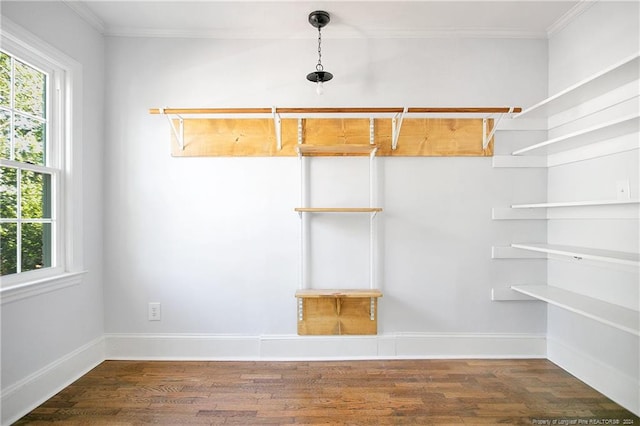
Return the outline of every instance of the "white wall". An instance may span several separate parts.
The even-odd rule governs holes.
[[[315,40],[232,40],[117,37],[107,39],[107,118],[105,156],[105,271],[106,333],[111,334],[231,334],[243,336],[295,335],[296,327],[295,293],[299,275],[299,219],[292,209],[299,205],[298,158],[171,158],[169,146],[169,127],[164,117],[147,114],[151,107],[348,106],[465,106],[528,105],[546,95],[546,40],[394,39],[390,40],[328,39],[323,44],[323,64],[336,75],[319,98],[304,76],[315,65]],[[546,172],[538,170],[491,169],[491,158],[380,158],[380,199],[385,210],[378,218],[382,248],[379,285],[385,294],[380,303],[379,329],[382,335],[397,333],[506,333],[537,334],[545,332],[546,308],[542,303],[498,303],[490,301],[491,287],[510,285],[523,272],[543,282],[546,271],[543,262],[504,262],[491,260],[491,245],[507,245],[514,239],[544,241],[545,224],[492,223],[491,207],[545,199]],[[323,281],[314,275],[315,285],[329,287],[357,287],[369,277],[346,265],[336,266],[327,255],[313,260],[316,273],[328,277],[358,277],[357,282]],[[319,159],[313,172],[351,180],[362,167],[337,160]],[[147,302],[162,302],[162,322],[147,321]],[[497,150],[510,151],[510,132],[501,132]],[[330,194],[339,199],[352,196],[340,188]],[[366,267],[366,257],[355,262]]]
[[[640,375],[638,362],[640,346],[639,337],[550,306],[548,320],[549,358],[597,389],[636,413],[640,412]],[[639,52],[639,4],[635,2],[597,2],[568,26],[549,40],[549,87],[552,94],[628,57]],[[637,149],[599,158],[552,167],[548,174],[548,200],[553,201],[616,199],[616,181],[630,180],[631,198],[638,199],[640,192],[639,164],[640,157]],[[550,260],[548,268],[548,283],[553,285],[633,309],[640,310],[638,268],[560,260]],[[638,253],[640,249],[637,211],[627,207],[616,207],[600,219],[590,220],[549,220],[548,231],[548,243],[581,246]],[[556,127],[549,134],[555,136],[629,114],[638,112],[638,98],[592,114],[587,112],[592,106],[609,102],[604,97],[551,120]],[[629,89],[637,91],[637,80]],[[586,116],[574,122],[561,123]],[[629,137],[639,138],[637,132]]]
[[[46,398],[63,385],[84,372],[96,360],[85,352],[99,347],[103,334],[102,241],[102,180],[104,53],[103,38],[64,4],[51,2],[2,2],[2,15],[81,64],[82,68],[82,116],[75,116],[76,120],[81,119],[82,138],[79,148],[82,152],[81,165],[82,174],[78,176],[82,183],[82,212],[73,212],[82,219],[85,274],[80,284],[60,290],[6,303],[1,306],[2,416],[3,424],[26,408],[32,408],[35,401],[28,398]]]

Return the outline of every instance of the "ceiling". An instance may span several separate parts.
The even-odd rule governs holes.
[[[547,38],[593,3],[585,0],[507,1],[431,1],[419,0],[373,1],[353,0],[349,1],[331,0],[326,1],[294,0],[277,1],[263,0],[156,1],[144,0],[62,0],[102,33],[111,36],[200,37],[227,38],[304,38],[315,37],[315,30],[306,20],[312,10],[327,10],[331,15],[331,22],[323,31],[323,37],[333,38],[466,37]]]

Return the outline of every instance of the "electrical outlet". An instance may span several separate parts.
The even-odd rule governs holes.
[[[617,200],[621,201],[624,200],[629,200],[630,198],[630,187],[629,180],[625,180],[623,181],[617,181],[616,184],[616,188]]]
[[[151,321],[160,321],[161,319],[161,304],[157,302],[150,302],[148,305],[148,320]]]

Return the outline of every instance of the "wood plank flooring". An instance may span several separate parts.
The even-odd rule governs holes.
[[[528,424],[584,424],[640,424],[638,418],[547,360],[417,360],[309,362],[240,362],[106,361],[18,421],[16,425],[61,424],[81,425],[200,424],[282,425],[293,424],[349,424],[353,425],[386,424],[416,425],[423,424]]]

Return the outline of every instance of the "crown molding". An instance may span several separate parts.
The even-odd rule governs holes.
[[[546,33],[546,38],[550,38],[552,37],[563,29],[579,16],[594,5],[598,0],[580,0],[578,3],[547,28]]]
[[[445,38],[512,39],[547,39],[547,32],[525,31],[513,29],[458,28],[428,29],[378,29],[365,32],[354,30],[333,30],[330,35],[323,35],[323,39],[430,39]],[[309,32],[295,33],[288,33],[280,31],[268,32],[259,31],[211,30],[204,29],[200,30],[165,29],[115,28],[108,28],[102,33],[106,36],[118,37],[180,38],[229,39],[240,39],[244,40],[257,39],[307,39],[314,38]]]
[[[81,18],[95,29],[100,33],[104,35],[107,31],[105,23],[86,6],[82,1],[74,0],[61,0],[64,4],[78,14]]]

